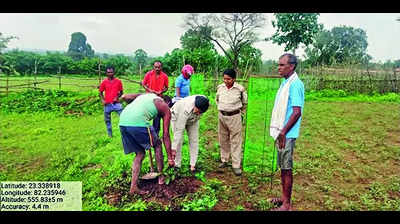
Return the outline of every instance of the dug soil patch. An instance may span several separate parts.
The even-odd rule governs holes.
[[[184,196],[189,193],[195,193],[197,190],[203,183],[199,180],[194,177],[185,177],[178,179],[176,179],[167,185],[159,185],[157,179],[151,180],[144,180],[140,181],[138,185],[141,190],[149,191],[149,194],[144,197],[148,198],[151,197],[156,199],[164,204],[165,203],[169,204],[170,201],[174,199],[179,197]]]
[[[168,184],[160,185],[158,183],[158,179],[148,180],[138,180],[138,187],[142,190],[148,191],[150,193],[143,195],[136,195],[135,198],[139,197],[146,201],[155,201],[164,205],[170,205],[173,200],[180,197],[184,197],[188,194],[196,192],[203,183],[195,177],[182,177],[174,180]],[[124,195],[128,195],[130,187],[129,185],[125,185],[120,188],[111,188],[105,195],[106,200],[107,198],[108,203],[114,206],[117,206],[121,204],[121,199]]]

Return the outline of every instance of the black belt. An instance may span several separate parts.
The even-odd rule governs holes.
[[[237,110],[229,112],[224,111],[220,111],[222,115],[223,114],[225,116],[230,116],[235,115],[241,112],[239,111],[241,110]]]

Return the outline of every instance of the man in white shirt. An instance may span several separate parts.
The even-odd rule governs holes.
[[[193,173],[195,170],[195,166],[197,161],[199,136],[198,132],[199,128],[199,120],[202,114],[207,111],[209,106],[209,102],[208,98],[202,95],[193,95],[181,99],[174,104],[171,109],[171,125],[174,135],[172,145],[172,154],[175,159],[175,167],[180,168],[181,164],[181,150],[184,137],[185,128],[188,134],[190,150],[190,169]]]

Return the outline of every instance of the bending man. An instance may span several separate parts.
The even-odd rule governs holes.
[[[175,167],[180,168],[181,164],[181,151],[183,140],[185,128],[188,134],[190,150],[190,170],[194,173],[197,159],[199,146],[198,147],[199,137],[199,120],[202,114],[207,111],[209,105],[209,101],[206,96],[198,95],[194,95],[183,98],[175,103],[171,109],[171,123],[174,134],[174,137],[172,145],[172,152],[174,156],[175,160]]]
[[[121,113],[119,125],[125,154],[135,152],[136,156],[132,165],[132,179],[131,183],[130,194],[138,193],[139,194],[145,194],[149,192],[140,190],[137,185],[137,182],[143,160],[147,149],[151,150],[151,146],[153,146],[155,150],[155,154],[158,172],[162,174],[163,168],[163,161],[162,144],[156,133],[150,123],[157,115],[163,118],[163,140],[167,153],[169,166],[174,166],[174,161],[172,156],[169,129],[171,113],[167,103],[165,103],[163,99],[154,94],[150,93],[148,94],[124,94],[121,98],[129,103]],[[164,176],[160,174],[158,182],[160,184],[164,184]]]

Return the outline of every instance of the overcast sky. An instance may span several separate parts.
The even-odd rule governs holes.
[[[8,49],[37,49],[67,51],[72,32],[82,32],[87,37],[87,41],[96,52],[107,53],[120,53],[133,55],[134,51],[141,48],[151,56],[162,56],[176,48],[180,48],[180,37],[186,32],[182,26],[184,13],[0,13],[0,30],[6,37],[11,35],[19,37],[9,42]],[[373,57],[373,61],[400,60],[400,22],[395,20],[400,17],[400,13],[321,13],[318,21],[323,24],[326,29],[330,29],[336,26],[345,25],[360,28],[366,31],[368,43],[367,53]],[[276,60],[284,51],[284,47],[264,41],[254,45],[263,52],[263,60],[272,59]],[[266,13],[266,26],[258,32],[262,38],[273,35],[274,31],[270,21],[274,19],[273,13]],[[304,51],[302,48],[296,51],[297,55],[303,56]]]

